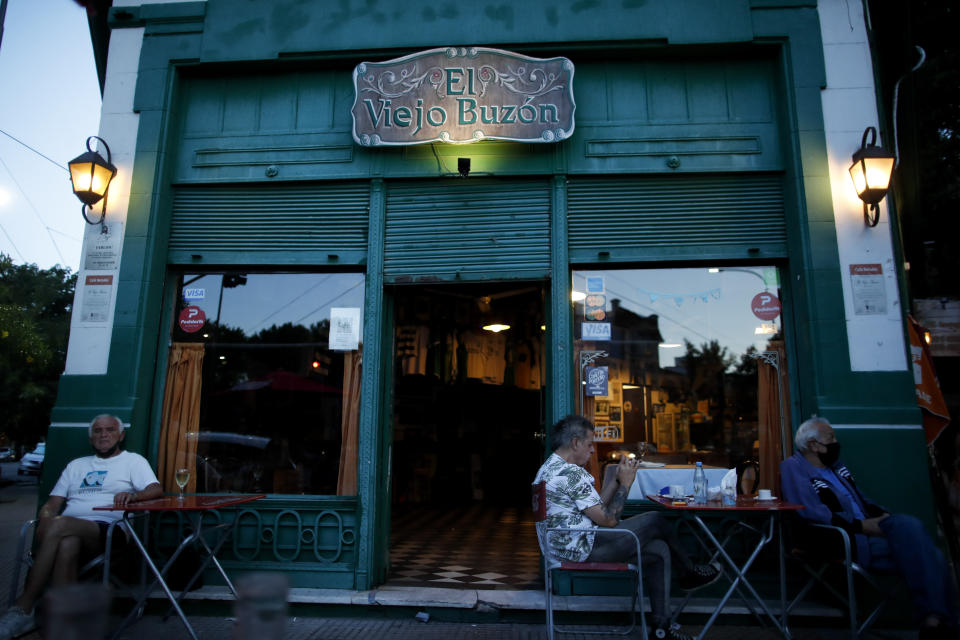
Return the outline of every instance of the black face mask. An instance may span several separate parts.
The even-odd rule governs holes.
[[[818,452],[818,458],[826,467],[831,467],[839,460],[840,450],[841,446],[839,442],[835,442],[827,444],[817,442],[828,449],[826,452]]]
[[[105,452],[101,452],[95,449],[96,456],[102,458],[108,458],[113,456],[117,452],[120,447],[120,442],[118,441],[115,445]]]

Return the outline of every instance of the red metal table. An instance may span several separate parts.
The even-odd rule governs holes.
[[[777,499],[761,501],[753,498],[739,497],[735,504],[726,505],[719,500],[702,503],[681,502],[665,496],[648,494],[647,498],[672,511],[679,512],[696,523],[713,548],[707,547],[698,535],[697,539],[714,555],[719,555],[734,574],[731,584],[698,636],[698,640],[703,638],[735,591],[742,585],[748,592],[785,638],[791,637],[787,621],[786,602],[785,561],[783,545],[781,516],[785,513],[800,511],[804,506]],[[761,516],[767,516],[765,525],[756,530],[760,536],[758,542],[741,566],[725,550],[725,541],[721,543],[700,516],[705,513],[722,513]],[[747,572],[763,548],[773,539],[775,530],[778,534],[781,617],[778,621],[746,577]]]
[[[181,599],[208,565],[212,561],[236,599],[237,590],[215,555],[235,528],[235,521],[204,527],[202,515],[212,510],[239,505],[267,497],[263,494],[251,495],[187,496],[182,498],[171,496],[129,504],[122,507],[109,506],[93,508],[94,510],[113,511],[124,511],[124,520],[128,520],[134,515],[142,513],[163,512],[183,513],[187,518],[189,531],[162,568],[158,569],[148,553],[146,546],[137,534],[134,526],[127,526],[129,538],[135,545],[154,576],[154,581],[144,589],[136,605],[115,633],[114,638],[137,616],[155,586],[159,585],[164,592],[192,638],[198,640],[198,636],[187,619],[179,603]],[[165,579],[166,573],[184,550],[195,542],[201,547],[203,560],[179,596],[174,596]],[[211,542],[203,535],[216,532]],[[104,570],[109,572],[109,563]],[[107,558],[111,557],[108,549]]]

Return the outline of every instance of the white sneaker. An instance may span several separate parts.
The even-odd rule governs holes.
[[[35,616],[27,613],[18,607],[12,605],[0,618],[0,640],[9,640],[20,636],[30,632],[37,628],[37,624]]]

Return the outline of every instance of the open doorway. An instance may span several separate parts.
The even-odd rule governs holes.
[[[543,459],[545,423],[544,286],[540,283],[520,282],[398,287],[395,296],[391,549],[390,583],[471,588],[518,589],[538,581],[538,549],[529,509],[529,485]]]

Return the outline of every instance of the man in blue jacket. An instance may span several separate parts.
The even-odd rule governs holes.
[[[847,531],[855,542],[856,559],[862,566],[882,572],[895,573],[902,577],[914,599],[915,611],[921,623],[921,638],[956,638],[956,606],[946,561],[918,519],[905,514],[891,514],[861,493],[847,467],[839,462],[840,445],[830,424],[826,419],[814,416],[799,426],[795,438],[795,454],[780,465],[784,499],[806,506],[799,515],[814,522],[837,526]]]

